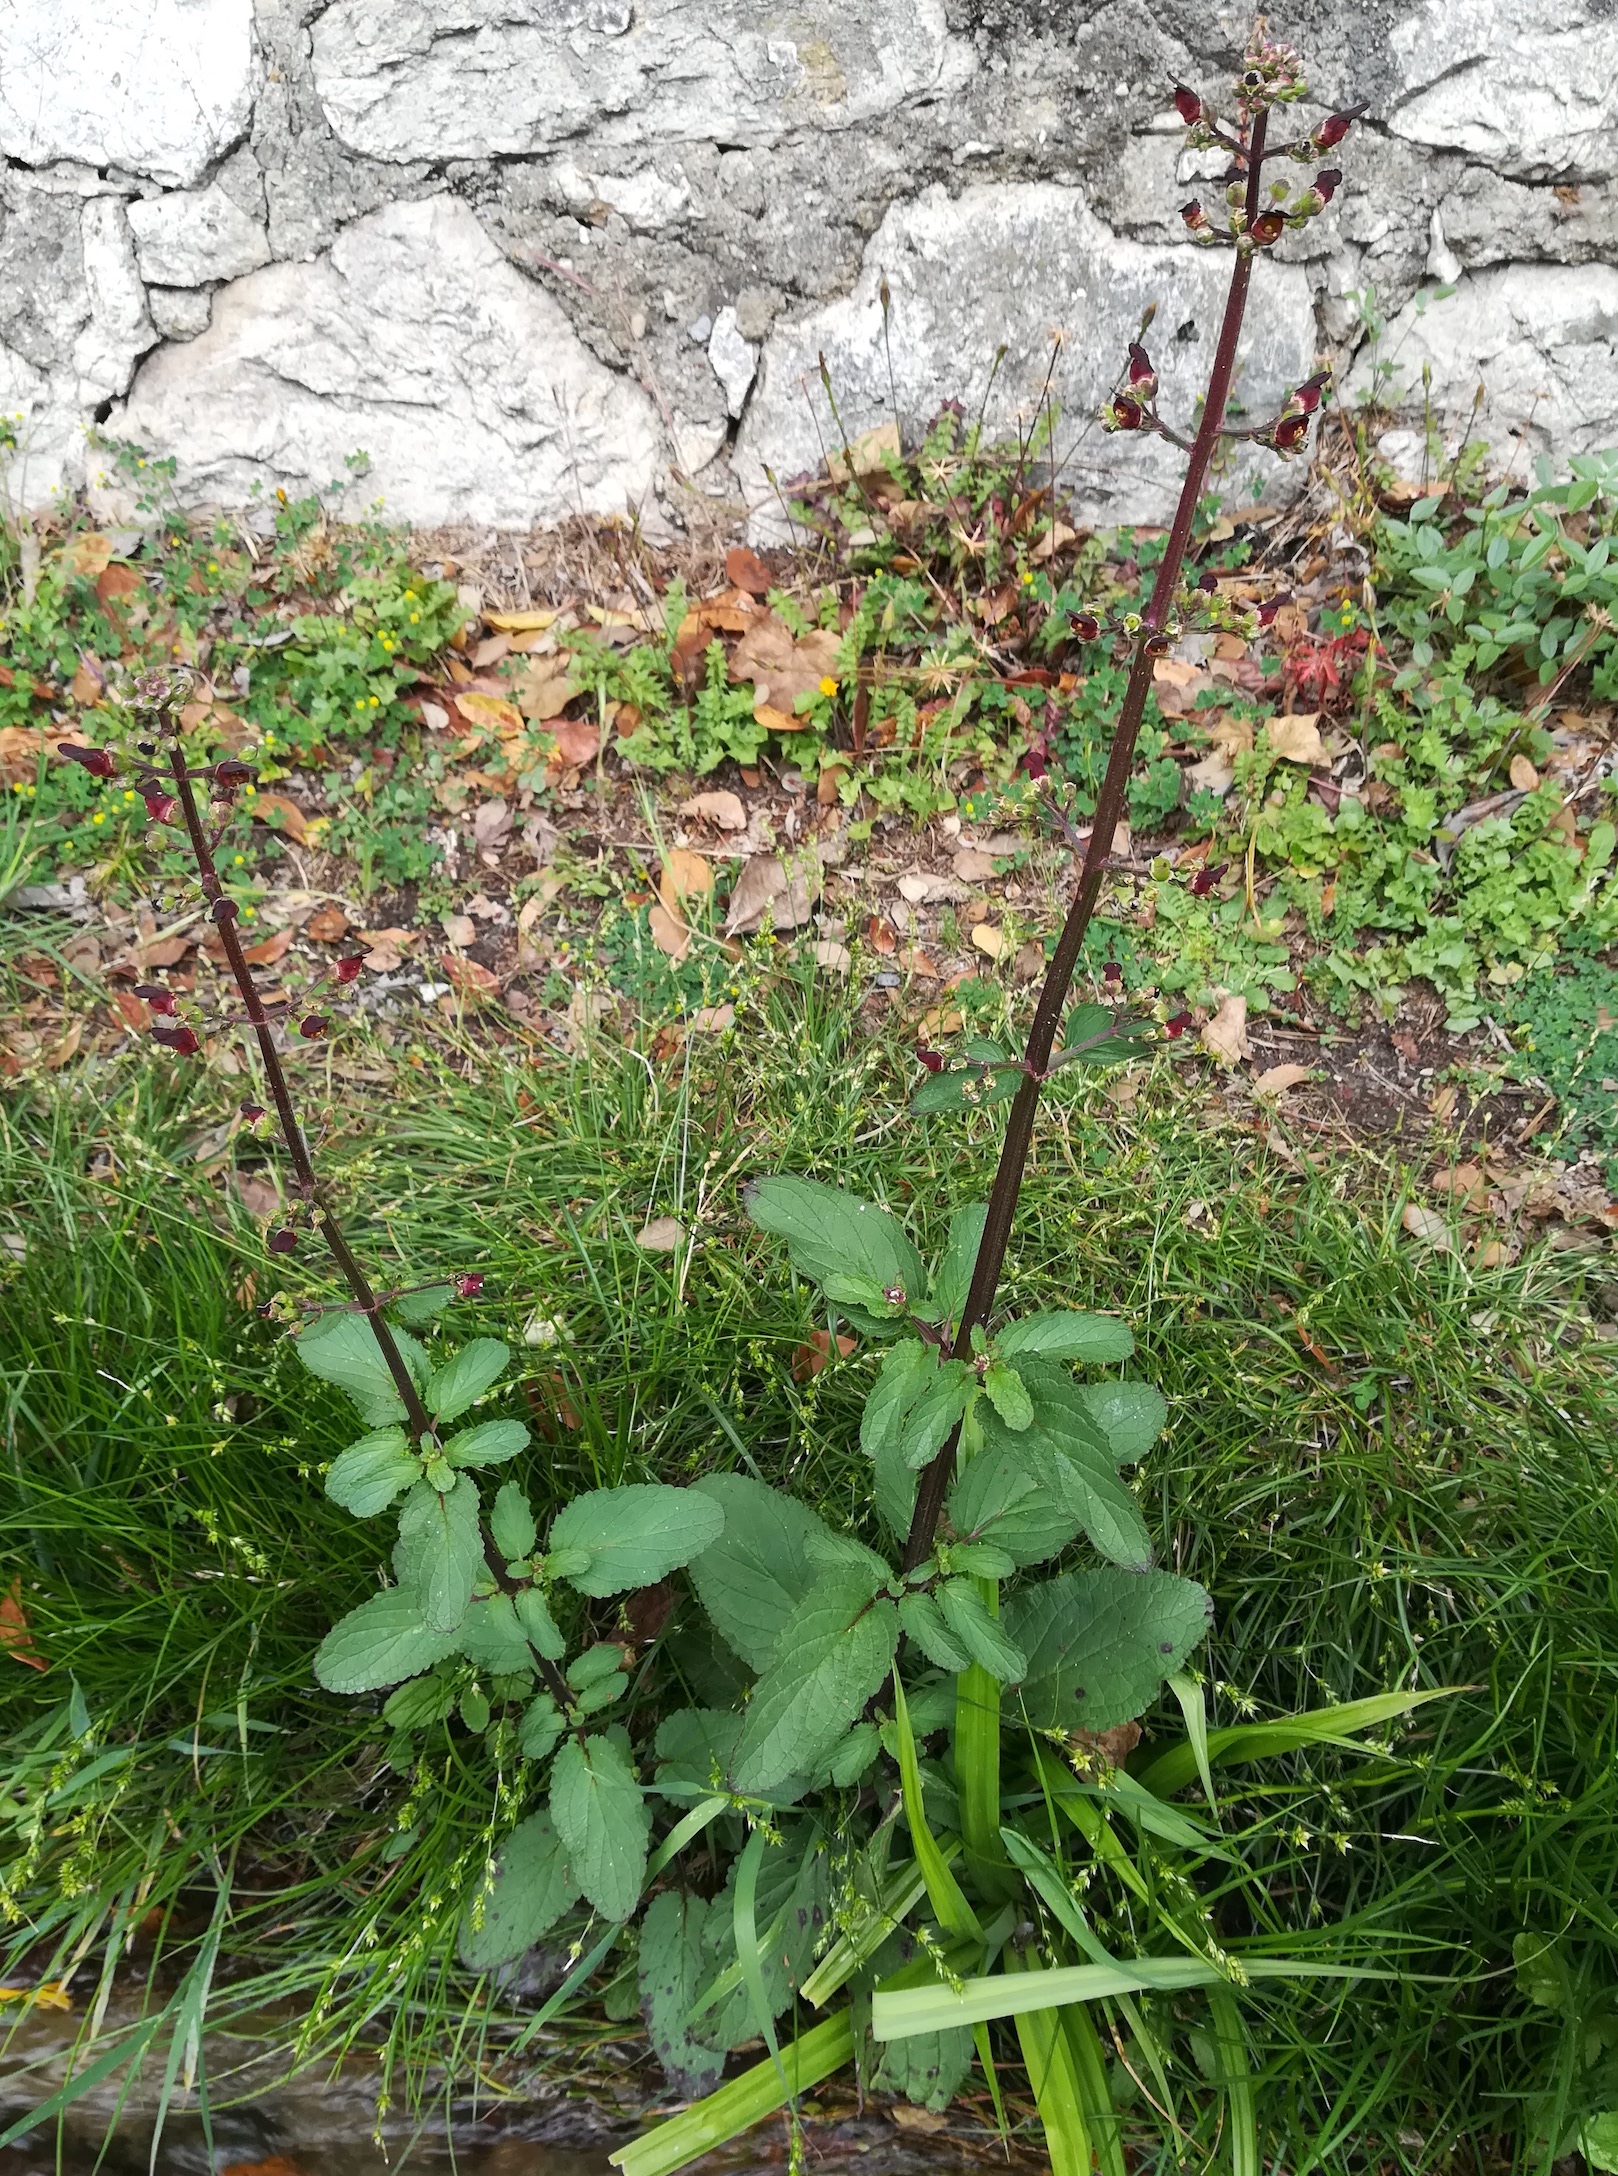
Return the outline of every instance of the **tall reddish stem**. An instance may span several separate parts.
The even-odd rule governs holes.
[[[1040,993],[1026,1046],[1024,1079],[1012,1102],[969,1292],[952,1351],[957,1358],[970,1355],[972,1329],[987,1326],[995,1299],[1020,1193],[1042,1086],[1074,972],[1105,881],[1153,674],[1152,642],[1170,619],[1198,505],[1226,411],[1251,278],[1253,251],[1242,247],[1236,254],[1201,418],[1191,449],[1171,528],[1140,629],[1077,887]],[[902,1562],[908,1571],[929,1556],[955,1465],[958,1429],[924,1471]],[[1246,219],[1249,227],[1259,212],[1266,115],[1262,110],[1253,122],[1247,153]]]

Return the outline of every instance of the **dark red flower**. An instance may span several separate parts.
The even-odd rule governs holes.
[[[1273,428],[1272,439],[1275,450],[1283,452],[1293,451],[1308,436],[1309,420],[1307,413],[1289,413],[1280,417]]]
[[[1102,972],[1104,981],[1109,984],[1116,984],[1122,981],[1122,968],[1118,963],[1110,962],[1104,964]]]
[[[1118,395],[1111,404],[1110,415],[1113,428],[1131,431],[1141,428],[1143,420],[1143,410],[1139,402],[1127,395]]]
[[[240,910],[236,902],[227,896],[221,896],[213,901],[210,911],[211,920],[221,925],[237,920]]]
[[[1277,240],[1284,231],[1285,219],[1279,211],[1269,210],[1257,215],[1249,230],[1253,242],[1260,246],[1268,246]]]
[[[94,777],[110,778],[116,775],[117,766],[111,750],[104,748],[94,748],[66,742],[58,744],[58,753],[69,760],[79,763]]]
[[[1166,656],[1171,648],[1171,638],[1162,632],[1155,632],[1148,635],[1144,643],[1145,655],[1154,658]]]
[[[297,1243],[297,1233],[290,1227],[281,1227],[269,1235],[267,1244],[270,1252],[277,1255],[289,1255],[295,1250]]]
[[[1197,871],[1193,877],[1190,888],[1193,897],[1206,897],[1215,887],[1228,868],[1229,863],[1222,863],[1211,867],[1205,867]]]
[[[174,1025],[154,1024],[149,1030],[154,1040],[174,1050],[177,1055],[186,1056],[195,1054],[201,1047],[199,1039],[191,1027],[183,1022],[179,1022]]]
[[[1257,608],[1256,616],[1259,627],[1265,628],[1272,624],[1282,606],[1290,602],[1290,593],[1283,593],[1262,603]]]
[[[938,1073],[943,1069],[945,1061],[942,1054],[934,1050],[924,1048],[917,1051],[918,1059],[929,1073]]]
[[[1188,87],[1178,86],[1174,93],[1174,104],[1183,122],[1188,126],[1195,126],[1203,117],[1203,104],[1199,96]]]
[[[1191,1015],[1189,1011],[1183,1011],[1170,1017],[1163,1023],[1164,1035],[1170,1039],[1177,1039],[1191,1023]]]
[[[1324,169],[1316,173],[1313,187],[1324,203],[1330,202],[1341,184],[1343,177],[1341,170],[1335,169]]]
[[[156,789],[145,791],[143,796],[148,817],[152,822],[167,823],[173,820],[180,806],[176,797]]]
[[[143,983],[136,986],[135,995],[145,1001],[154,1013],[161,1016],[173,1016],[176,1012],[176,994],[164,986]]]
[[[1198,591],[1211,595],[1217,592],[1219,584],[1219,579],[1216,572],[1209,570],[1200,575],[1195,585]]]
[[[1289,405],[1302,409],[1306,414],[1313,413],[1320,404],[1324,389],[1330,381],[1331,374],[1329,369],[1323,369],[1297,387],[1291,396]]]
[[[351,984],[358,976],[364,963],[364,955],[355,954],[339,958],[335,964],[335,978],[339,985]]]
[[[479,1296],[483,1290],[485,1279],[482,1273],[466,1273],[455,1278],[454,1284],[457,1295],[462,1299],[470,1299]]]
[[[1156,392],[1158,383],[1157,374],[1143,345],[1138,342],[1131,342],[1128,351],[1128,378],[1131,388],[1139,393],[1143,399],[1150,399]]]
[[[1195,233],[1211,229],[1211,222],[1199,200],[1192,199],[1180,208],[1180,216],[1188,230]]]
[[[217,786],[227,792],[233,792],[253,777],[253,767],[238,759],[229,759],[220,762],[213,767],[212,775]]]
[[[1365,103],[1353,108],[1332,114],[1314,133],[1312,141],[1316,148],[1323,151],[1331,149],[1346,136],[1354,120],[1360,117],[1367,109]]]
[[[1088,613],[1079,613],[1071,616],[1070,625],[1072,633],[1077,640],[1088,642],[1099,639],[1101,631],[1100,621],[1095,615]]]
[[[330,1024],[329,1016],[317,1013],[308,1014],[299,1022],[298,1029],[300,1036],[306,1039],[317,1039],[324,1035]]]
[[[241,1117],[251,1125],[265,1116],[265,1108],[252,1100],[244,1100],[239,1107]]]
[[[1025,776],[1036,782],[1048,777],[1048,763],[1044,753],[1037,749],[1029,749],[1023,756],[1020,767]]]

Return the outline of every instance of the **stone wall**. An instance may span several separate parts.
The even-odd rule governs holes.
[[[1049,371],[1071,476],[1086,507],[1113,518],[1161,513],[1167,473],[1150,448],[1106,444],[1085,424],[1148,300],[1161,304],[1153,341],[1170,397],[1188,400],[1205,367],[1226,259],[1189,246],[1176,212],[1196,171],[1166,101],[1176,80],[1218,93],[1240,49],[1245,10],[1033,0],[0,0],[0,408],[22,412],[25,456],[8,487],[29,501],[106,473],[86,426],[178,459],[183,496],[225,504],[327,484],[359,448],[372,458],[349,509],[380,493],[397,519],[527,525],[584,510],[678,520],[687,485],[768,510],[774,489],[839,437],[819,377],[824,352],[846,432],[900,413],[914,427],[952,396],[1008,425],[1035,415]],[[1612,0],[1297,0],[1270,20],[1309,55],[1322,108],[1369,99],[1373,115],[1344,150],[1347,184],[1328,213],[1259,268],[1238,394],[1259,408],[1329,352],[1370,368],[1353,293],[1372,286],[1387,327],[1381,350],[1458,430],[1485,388],[1479,424],[1500,458],[1618,443],[1618,13]]]

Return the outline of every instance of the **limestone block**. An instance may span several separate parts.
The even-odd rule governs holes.
[[[137,270],[131,233],[124,205],[115,198],[97,198],[84,203],[81,218],[83,265],[90,319],[74,344],[73,358],[79,403],[86,411],[127,390],[140,356],[156,342],[157,334],[147,311],[145,289]]]
[[[257,79],[251,0],[0,0],[0,153],[31,166],[69,158],[95,168],[118,167],[177,187],[192,183],[245,132]]]
[[[128,214],[140,271],[145,280],[175,288],[194,287],[241,276],[269,262],[271,253],[263,221],[252,218],[217,181],[202,189],[173,192],[131,204]]]
[[[783,478],[812,469],[839,438],[819,381],[819,355],[824,352],[844,429],[852,437],[892,418],[893,404],[878,285],[885,274],[890,287],[892,382],[907,440],[918,435],[947,398],[975,417],[988,391],[987,422],[993,432],[1030,432],[1039,420],[1055,331],[1063,335],[1051,380],[1063,484],[1096,520],[1164,521],[1172,508],[1182,457],[1160,441],[1103,433],[1092,418],[1112,388],[1148,303],[1160,305],[1149,343],[1162,380],[1164,417],[1187,425],[1210,363],[1228,275],[1228,258],[1184,245],[1147,245],[1121,238],[1098,220],[1078,189],[1051,184],[980,184],[951,199],[940,186],[890,210],[870,243],[853,293],[771,333],[739,442],[736,465],[751,504],[763,511],[775,502],[763,468]],[[1235,391],[1253,414],[1262,415],[1313,368],[1316,329],[1303,270],[1265,261],[1257,266]],[[1247,499],[1287,490],[1287,478],[1271,456],[1243,458],[1226,490]]]
[[[180,456],[180,486],[195,502],[242,503],[253,489],[322,490],[357,450],[371,455],[371,471],[347,496],[350,511],[381,494],[388,518],[424,525],[458,521],[522,527],[579,512],[619,513],[649,492],[660,461],[656,415],[646,394],[590,356],[555,303],[503,258],[465,203],[439,196],[391,206],[355,222],[314,262],[261,269],[216,291],[210,328],[183,346],[162,349],[147,361],[109,428],[157,453]]]
[[[1381,351],[1397,361],[1402,388],[1421,398],[1423,365],[1431,364],[1431,405],[1452,442],[1463,432],[1484,440],[1497,467],[1514,462],[1519,477],[1528,473],[1520,454],[1525,432],[1530,453],[1578,454],[1600,451],[1612,444],[1618,413],[1618,270],[1600,264],[1577,268],[1514,264],[1466,275],[1453,295],[1420,308],[1410,305],[1388,325]],[[1349,398],[1369,390],[1374,358],[1363,352],[1349,378]],[[1485,390],[1484,406],[1474,420],[1473,401],[1480,382]]]
[[[1618,18],[1599,0],[1426,0],[1391,31],[1391,47],[1404,87],[1387,109],[1387,123],[1397,135],[1419,144],[1464,151],[1507,176],[1521,178],[1608,177],[1618,173]]]
[[[571,210],[584,217],[603,204],[621,215],[631,229],[646,233],[656,233],[676,222],[689,203],[691,192],[683,178],[665,179],[655,167],[627,175],[585,173],[572,160],[563,160],[553,169],[553,181]]]
[[[708,345],[709,361],[724,390],[728,412],[733,417],[740,416],[757,369],[759,348],[740,334],[736,308],[727,306],[718,313]]]
[[[948,33],[945,0],[717,0],[483,0],[335,0],[312,25],[314,80],[327,120],[341,140],[370,157],[389,160],[474,158],[546,152],[589,132],[595,145],[634,146],[709,140],[736,146],[773,143],[794,128],[849,128],[887,114],[909,98],[943,91],[971,71],[970,47]]]
[[[147,290],[148,309],[159,335],[164,339],[182,341],[193,339],[206,329],[211,319],[212,299],[210,292],[194,288],[167,288],[154,286]]]

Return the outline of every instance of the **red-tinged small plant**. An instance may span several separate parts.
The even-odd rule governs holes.
[[[137,687],[136,778],[152,823],[182,828],[253,1038],[291,1172],[294,1208],[268,1241],[284,1257],[306,1229],[322,1240],[350,1296],[300,1330],[299,1358],[352,1399],[367,1430],[329,1469],[326,1493],[361,1519],[399,1507],[390,1582],[334,1625],[314,1661],[327,1690],[387,1696],[396,1767],[411,1766],[414,1735],[449,1721],[488,1737],[512,1819],[463,1913],[459,1948],[470,1969],[499,1967],[566,1923],[575,1959],[564,1993],[581,1988],[649,1896],[634,1942],[648,2034],[672,2081],[698,2104],[614,2156],[630,2176],[666,2176],[857,2058],[868,2080],[942,2106],[978,2055],[998,2100],[986,2021],[1013,2019],[1057,2168],[1122,2176],[1122,2146],[1092,2001],[1205,1987],[1222,2047],[1241,2046],[1236,1991],[1287,1960],[1226,1947],[1196,1881],[1216,1847],[1171,1797],[1208,1764],[1201,1697],[1179,1668],[1206,1634],[1212,1603],[1194,1581],[1154,1568],[1145,1517],[1118,1469],[1145,1457],[1167,1414],[1150,1385],[1072,1373],[1129,1359],[1134,1339],[1120,1320],[1062,1309],[997,1320],[999,1289],[1042,1091],[1059,1068],[1117,1063],[1147,1048],[1153,1031],[1112,1001],[1067,1008],[1071,981],[1107,875],[1155,662],[1191,622],[1255,632],[1280,606],[1243,607],[1185,573],[1194,512],[1220,439],[1238,435],[1292,457],[1305,446],[1325,376],[1307,378],[1269,421],[1235,433],[1224,422],[1255,259],[1328,203],[1342,177],[1325,169],[1300,191],[1271,174],[1341,141],[1352,115],[1272,144],[1271,119],[1305,94],[1296,56],[1256,35],[1228,119],[1187,88],[1174,99],[1193,143],[1229,158],[1220,206],[1184,208],[1193,238],[1232,253],[1229,294],[1194,435],[1167,421],[1143,325],[1102,417],[1109,430],[1157,433],[1186,452],[1183,485],[1160,565],[1139,609],[1076,621],[1074,635],[1122,650],[1130,670],[1078,882],[1021,1054],[972,1040],[957,1061],[923,1050],[918,1112],[1008,1107],[990,1199],[957,1207],[931,1264],[896,1217],[829,1184],[786,1174],[753,1181],[745,1205],[853,1333],[883,1351],[859,1423],[875,1510],[867,1533],[839,1531],[794,1497],[746,1474],[713,1474],[684,1489],[639,1482],[547,1505],[548,1535],[516,1478],[484,1505],[478,1473],[522,1454],[528,1431],[511,1418],[450,1426],[496,1387],[511,1355],[495,1338],[432,1354],[411,1332],[482,1285],[476,1272],[403,1294],[375,1291],[344,1235],[295,1114],[282,1043],[326,1035],[335,1013],[273,1004],[259,991],[214,857],[249,765],[188,763],[170,681]],[[1136,1921],[1137,1955],[1109,1956],[1080,1905],[1084,1878],[1132,1864],[1117,1822],[1150,1837],[1159,1900]],[[705,1618],[707,1706],[675,1706],[652,1667],[670,1615],[667,1578],[684,1569]],[[1132,1774],[1123,1765],[1166,1681],[1186,1709],[1188,1739]],[[188,1058],[204,1038],[173,992],[147,985],[155,1039]],[[631,1678],[626,1640],[597,1635],[588,1604],[625,1595],[630,1638],[650,1641]],[[774,2021],[795,2001],[823,2008],[846,1988],[857,1996],[782,2048]],[[675,1871],[699,1836],[728,1869],[722,1890]],[[730,2052],[762,2034],[769,2057],[710,2096]],[[1084,1537],[1101,1562],[1034,1577]],[[111,750],[65,748],[100,778],[119,769]],[[1394,1694],[1334,1731],[1369,1725],[1417,1697]],[[901,1814],[912,1856],[893,1852]]]

